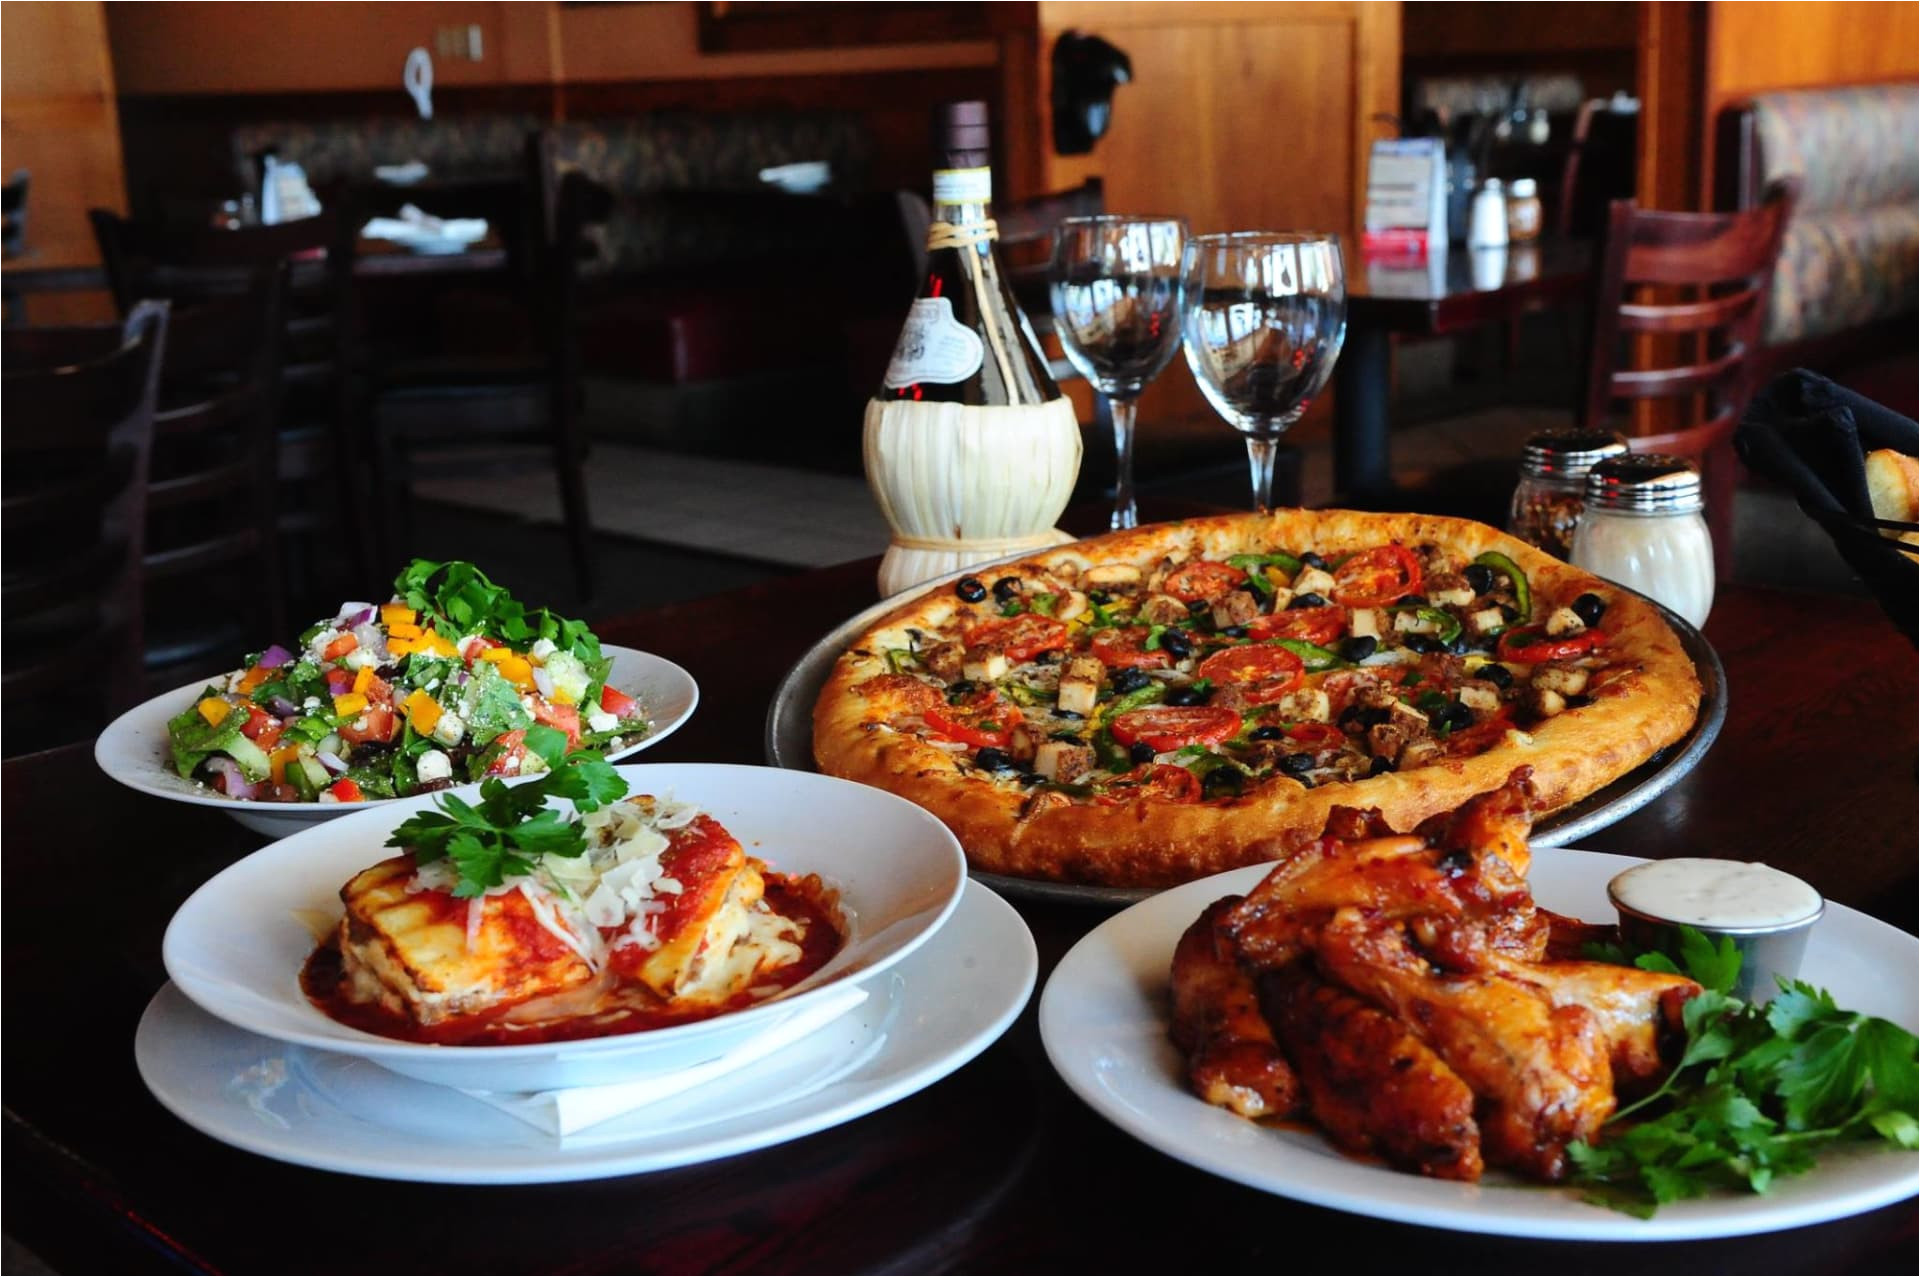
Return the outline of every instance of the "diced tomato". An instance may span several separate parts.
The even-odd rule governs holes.
[[[1217,685],[1238,684],[1250,704],[1270,703],[1298,687],[1304,680],[1304,662],[1287,648],[1271,645],[1259,644],[1232,647],[1216,652],[1199,665],[1197,672],[1199,678],[1211,680]]]
[[[1157,803],[1190,803],[1200,801],[1202,789],[1199,779],[1188,769],[1170,764],[1147,764],[1109,780],[1093,800],[1100,805],[1118,805],[1138,800],[1150,800]]]
[[[600,699],[602,710],[606,713],[623,720],[637,717],[637,700],[607,684],[601,688]]]
[[[1175,662],[1165,650],[1148,651],[1143,646],[1151,631],[1150,627],[1140,626],[1106,628],[1094,632],[1088,651],[1109,668],[1158,668],[1170,666]]]
[[[501,750],[487,766],[486,773],[490,775],[514,775],[518,774],[527,756],[527,751],[524,743],[525,729],[515,729],[499,735],[492,746]]]
[[[575,706],[552,704],[537,695],[533,701],[533,715],[536,722],[565,732],[567,739],[566,749],[570,752],[579,747],[581,736],[579,711]]]
[[[342,739],[351,743],[388,743],[399,733],[401,722],[390,705],[369,703],[368,707],[352,720],[337,729]]]
[[[1030,613],[1008,618],[993,618],[967,632],[966,643],[968,647],[989,647],[1004,652],[1010,661],[1018,663],[1029,660],[1045,651],[1064,649],[1070,645],[1069,632],[1064,622],[1048,617]]]
[[[1572,658],[1584,654],[1600,644],[1603,637],[1599,630],[1589,630],[1580,634],[1558,638],[1549,638],[1539,629],[1528,627],[1509,630],[1500,636],[1498,654],[1502,660],[1529,665]]]
[[[1118,715],[1108,724],[1114,739],[1123,746],[1145,743],[1156,752],[1164,752],[1196,744],[1206,745],[1219,743],[1235,736],[1242,726],[1241,715],[1223,706],[1198,706],[1150,706]]]
[[[364,795],[356,782],[349,777],[341,777],[328,786],[326,791],[339,801],[343,803],[364,801]]]
[[[1247,573],[1241,569],[1222,562],[1198,561],[1179,568],[1168,575],[1163,585],[1164,591],[1183,602],[1190,603],[1215,599],[1247,581]]]
[[[925,721],[939,734],[975,747],[1005,747],[1010,743],[1012,730],[1022,722],[1024,717],[1019,708],[1003,698],[998,692],[988,689],[970,698],[958,706],[942,704],[929,707],[924,712]]]
[[[476,635],[463,640],[459,648],[459,653],[465,663],[470,665],[476,660],[481,658],[482,653],[491,650],[500,649],[506,646],[482,636]]]
[[[1340,729],[1328,723],[1314,722],[1304,722],[1282,727],[1284,737],[1303,751],[1316,752],[1341,746],[1346,743],[1346,736]]]
[[[340,659],[358,648],[359,644],[357,638],[350,633],[340,635],[326,645],[322,651],[322,658],[330,661]]]
[[[255,706],[247,706],[247,720],[240,728],[242,735],[267,751],[273,749],[279,740],[285,726],[277,719]]]
[[[325,675],[330,693],[337,695],[346,692],[350,687],[355,677],[353,672],[339,667],[334,667],[326,670]]]
[[[1408,594],[1418,592],[1424,574],[1418,561],[1408,550],[1396,543],[1360,552],[1344,561],[1334,574],[1333,601],[1349,607],[1373,607],[1385,605]]]
[[[1472,726],[1454,731],[1447,737],[1444,743],[1447,753],[1457,755],[1471,755],[1480,753],[1496,744],[1513,725],[1510,707],[1503,705],[1497,712],[1487,719]]]
[[[1326,606],[1283,610],[1269,615],[1258,616],[1247,624],[1249,638],[1260,641],[1283,638],[1299,640],[1324,647],[1336,640],[1347,629],[1349,613],[1345,607],[1331,604]]]
[[[259,665],[254,665],[242,677],[236,689],[243,693],[249,693],[265,683],[272,677],[273,671]]]

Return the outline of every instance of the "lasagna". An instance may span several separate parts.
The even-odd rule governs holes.
[[[302,983],[318,1006],[340,1020],[390,1036],[445,1043],[486,1044],[601,1036],[701,1018],[772,996],[818,970],[840,945],[832,896],[817,877],[797,878],[772,872],[712,817],[687,804],[641,795],[578,817],[588,838],[584,856],[539,856],[532,870],[468,899],[454,893],[459,871],[447,857],[418,866],[410,854],[383,861],[354,876],[340,891],[346,911],[333,935],[309,963]]]

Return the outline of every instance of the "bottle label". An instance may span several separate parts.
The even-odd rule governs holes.
[[[933,203],[938,204],[990,204],[992,192],[991,170],[988,166],[979,168],[935,170],[932,177]]]
[[[911,306],[882,384],[890,391],[918,383],[952,384],[966,380],[982,368],[985,346],[976,331],[956,320],[949,297],[930,297],[918,299]]]

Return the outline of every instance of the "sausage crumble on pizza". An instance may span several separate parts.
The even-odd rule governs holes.
[[[901,793],[946,821],[980,870],[1047,880],[1129,887],[1160,886],[1283,856],[1319,833],[1333,807],[1376,808],[1401,831],[1499,784],[1517,766],[1531,766],[1543,811],[1565,806],[1612,781],[1685,735],[1697,715],[1702,688],[1677,636],[1648,602],[1479,523],[1433,516],[1285,510],[1144,527],[1097,537],[935,588],[888,614],[840,657],[814,709],[814,752],[823,771]]]

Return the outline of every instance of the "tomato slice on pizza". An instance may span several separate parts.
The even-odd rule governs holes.
[[[996,618],[980,624],[967,632],[966,643],[968,647],[985,647],[999,650],[1015,663],[1028,661],[1044,652],[1063,649],[1070,646],[1071,638],[1066,624],[1053,618],[1029,613],[1010,618]]]
[[[1349,608],[1369,608],[1383,606],[1419,590],[1424,576],[1419,560],[1410,551],[1395,543],[1359,552],[1341,563],[1334,573],[1332,600]]]
[[[1108,726],[1115,740],[1126,747],[1143,743],[1159,753],[1194,745],[1208,745],[1220,743],[1238,734],[1241,726],[1241,715],[1221,706],[1153,706],[1121,713]]]
[[[1300,657],[1283,647],[1263,644],[1227,648],[1207,657],[1195,671],[1200,679],[1212,681],[1216,685],[1237,685],[1251,704],[1270,703],[1301,686],[1305,677],[1305,666]]]

